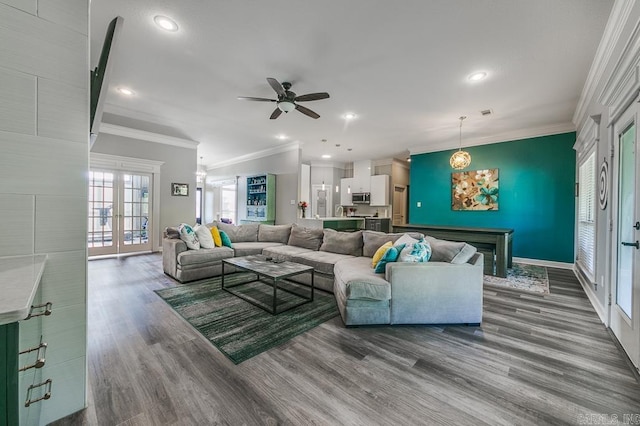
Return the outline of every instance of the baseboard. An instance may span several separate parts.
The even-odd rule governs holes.
[[[569,263],[553,261],[536,259],[513,257],[513,261],[519,263],[549,267],[573,270],[574,268],[574,263]]]
[[[591,283],[587,279],[580,271],[579,269],[574,267],[573,270],[575,274],[590,302],[603,324],[609,327],[606,311],[604,307],[600,303],[594,291],[591,286]]]

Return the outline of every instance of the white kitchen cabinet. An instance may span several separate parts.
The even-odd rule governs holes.
[[[354,182],[354,178],[343,178],[341,180],[340,203],[340,205],[345,206],[353,206],[352,198],[352,194],[354,191],[353,186]]]
[[[351,186],[352,192],[360,193],[365,192],[370,192],[371,177],[372,165],[371,161],[367,160],[363,160],[354,162],[354,173],[353,182]]]
[[[385,206],[389,205],[389,175],[375,175],[370,177],[370,206]]]

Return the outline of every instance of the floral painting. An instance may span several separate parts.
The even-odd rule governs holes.
[[[498,169],[486,169],[484,170],[478,170],[452,173],[452,210],[473,210],[477,211],[494,210],[498,210],[499,180],[499,176]]]

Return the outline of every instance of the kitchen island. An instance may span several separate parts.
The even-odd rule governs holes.
[[[301,226],[311,228],[320,228],[333,229],[339,231],[354,231],[364,229],[365,219],[362,217],[352,217],[343,216],[339,217],[304,218],[299,218],[296,223]]]

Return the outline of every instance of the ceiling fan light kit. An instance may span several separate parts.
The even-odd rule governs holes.
[[[466,119],[466,116],[460,116],[460,129],[459,146],[459,150],[453,153],[450,159],[450,164],[452,168],[457,170],[461,170],[467,167],[471,164],[471,157],[469,153],[462,150],[462,124],[464,119]]]
[[[312,118],[316,119],[321,116],[313,111],[297,103],[298,102],[312,101],[330,98],[329,94],[325,92],[312,93],[298,96],[294,92],[290,91],[291,83],[287,82],[281,83],[274,78],[267,78],[268,83],[278,95],[278,99],[273,99],[253,97],[237,97],[242,100],[265,102],[276,102],[277,107],[271,114],[270,119],[277,119],[283,112],[287,113],[295,109],[304,114]]]

